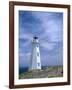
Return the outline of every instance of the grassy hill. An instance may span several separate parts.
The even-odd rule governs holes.
[[[37,78],[48,78],[59,77],[63,77],[63,66],[51,66],[47,67],[44,67],[40,70],[35,70],[29,71],[22,73],[19,74],[19,79],[24,79]]]

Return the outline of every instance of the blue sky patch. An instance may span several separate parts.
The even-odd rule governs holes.
[[[32,42],[33,37],[36,36],[39,38],[40,46],[41,62],[42,66],[57,65],[63,65],[63,13],[59,12],[48,12],[32,11],[19,11],[19,65],[20,67],[24,67],[29,66],[30,58],[31,58]]]

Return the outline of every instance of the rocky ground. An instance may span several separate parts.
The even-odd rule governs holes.
[[[40,70],[34,70],[23,73],[22,72],[19,76],[19,79],[24,79],[37,78],[49,78],[58,77],[62,77],[63,75],[63,67],[61,66],[52,66],[48,67],[45,67]]]

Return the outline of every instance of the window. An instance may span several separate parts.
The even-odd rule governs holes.
[[[36,63],[38,64],[39,67],[40,65],[40,63]]]
[[[37,47],[39,47],[38,44]]]
[[[37,56],[39,56],[39,53],[37,51]]]

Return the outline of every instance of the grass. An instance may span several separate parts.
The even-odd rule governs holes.
[[[48,67],[44,67],[40,70],[34,70],[23,73],[19,74],[19,79],[23,79],[36,78],[50,78],[59,77],[63,77],[63,66],[50,66]]]

